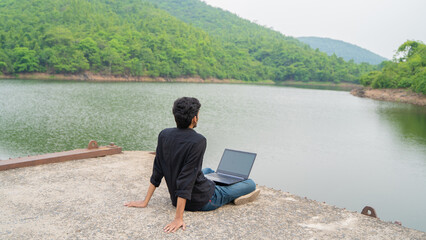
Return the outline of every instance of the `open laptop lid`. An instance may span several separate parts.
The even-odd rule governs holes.
[[[225,149],[220,162],[218,168],[216,172],[225,174],[229,175],[233,175],[247,180],[250,173],[255,160],[257,154],[255,153],[246,152],[228,149]]]

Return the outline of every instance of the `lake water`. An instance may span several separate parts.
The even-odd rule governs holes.
[[[0,80],[0,159],[68,150],[86,147],[90,140],[97,140],[100,146],[113,142],[127,150],[155,150],[157,134],[164,128],[175,126],[171,110],[173,101],[180,96],[195,96],[201,101],[200,121],[196,130],[207,138],[208,144],[203,165],[215,168],[225,147],[259,153],[251,175],[257,183],[354,211],[360,212],[365,205],[372,206],[383,221],[401,221],[404,226],[426,231],[426,108],[404,104],[383,102],[355,97],[344,91],[315,90],[273,86],[219,84],[153,83],[128,82],[124,83],[103,83],[19,80]]]

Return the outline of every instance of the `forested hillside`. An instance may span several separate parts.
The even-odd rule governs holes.
[[[220,44],[203,31],[190,26],[174,18],[166,12],[156,8],[150,4],[139,1],[108,1],[96,0],[92,1],[76,0],[71,1],[61,0],[37,0],[21,1],[5,0],[0,3],[0,70],[4,73],[37,72],[62,73],[76,73],[88,70],[105,74],[162,77],[192,76],[245,79],[262,71],[263,66],[255,62],[237,55],[226,54]]]
[[[361,83],[365,86],[370,86],[373,88],[409,88],[416,92],[426,94],[426,46],[424,43],[416,41],[407,41],[399,47],[393,61],[387,61],[382,63],[383,67],[381,71],[373,71],[362,76]]]
[[[0,74],[8,74],[36,72],[77,74],[86,71],[107,75],[165,77],[211,77],[221,79],[225,78],[252,81],[272,79],[277,81],[290,80],[309,81],[358,82],[362,74],[374,69],[372,65],[346,62],[341,58],[316,51],[294,39],[239,18],[235,15],[207,5],[197,0],[163,1],[123,0],[119,1],[111,0],[31,0],[25,1],[4,0],[0,1]]]
[[[346,63],[342,58],[335,56],[328,56],[322,52],[313,50],[308,46],[291,37],[287,37],[280,33],[270,29],[240,18],[234,14],[220,9],[212,7],[198,0],[148,0],[181,20],[204,30],[211,35],[221,40],[226,48],[237,48],[237,51],[247,53],[253,58],[268,67],[270,77],[277,81],[287,80],[306,81],[312,80],[316,81],[349,82],[358,82],[361,74],[377,68],[366,63],[360,64],[356,64],[352,61]]]
[[[309,45],[311,48],[316,49],[318,48],[321,51],[326,53],[330,56],[335,54],[339,57],[341,57],[347,61],[353,59],[355,63],[360,63],[364,62],[375,65],[379,64],[387,59],[376,54],[370,51],[352,44],[342,41],[328,38],[312,37],[298,37],[297,39]]]

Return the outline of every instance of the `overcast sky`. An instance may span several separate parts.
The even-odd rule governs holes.
[[[396,49],[407,40],[419,40],[426,43],[426,0],[202,0],[212,6],[218,7],[236,14],[241,17],[274,29],[286,35],[295,37],[310,36],[325,37],[345,41],[369,50],[386,58],[391,59]]]

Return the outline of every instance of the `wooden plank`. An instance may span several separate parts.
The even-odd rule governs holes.
[[[68,151],[53,153],[46,154],[42,155],[32,156],[17,158],[6,160],[0,160],[0,171],[5,170],[16,168],[26,167],[39,165],[44,164],[62,162],[67,161],[98,157],[109,155],[117,154],[122,152],[122,148],[115,145],[111,145],[107,146],[102,146],[90,149],[79,149]]]

